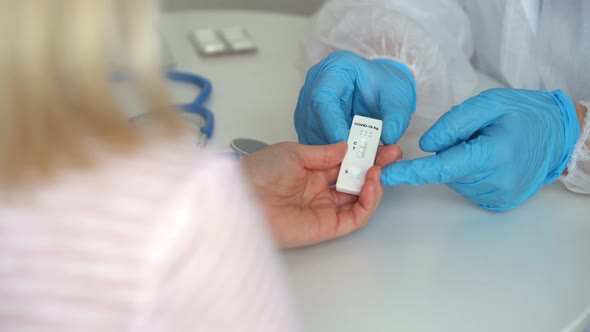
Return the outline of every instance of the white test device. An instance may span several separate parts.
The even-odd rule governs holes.
[[[381,136],[382,124],[381,120],[356,115],[353,119],[348,139],[348,149],[340,169],[336,185],[336,191],[355,195],[359,195],[362,187],[364,185],[366,172],[374,165],[376,155]]]

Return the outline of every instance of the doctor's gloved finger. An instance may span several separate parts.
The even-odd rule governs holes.
[[[385,168],[382,172],[382,180],[383,184],[392,186],[405,184],[414,185],[437,184],[452,182],[467,176],[471,176],[482,171],[490,160],[489,152],[482,143],[482,139],[478,139],[468,142],[462,142],[438,154],[412,160],[399,162]]]
[[[442,183],[443,178],[440,164],[437,156],[434,155],[409,161],[402,161],[386,167],[382,170],[382,183],[387,186],[408,185],[422,185],[434,183],[438,184]]]
[[[335,143],[341,141],[347,140],[351,120],[353,115],[352,104],[352,98],[355,87],[355,77],[347,71],[325,72],[314,82],[310,92],[308,105],[309,111],[314,115],[313,119],[308,120],[320,122],[315,124],[308,124],[309,126],[322,128],[322,134],[328,141],[325,143]]]
[[[448,148],[462,141],[466,141],[478,131],[490,125],[505,113],[505,109],[496,108],[492,107],[493,103],[487,100],[486,96],[479,95],[469,99],[461,104],[454,107],[440,118],[421,138],[419,143],[421,150],[429,152],[437,152]]]
[[[395,104],[391,103],[387,103],[381,105],[381,110],[383,125],[381,138],[384,144],[388,145],[397,143],[408,127],[410,123],[412,114],[411,111],[400,103]]]
[[[347,120],[347,116],[337,104],[329,103],[320,104],[314,105],[314,112],[315,116],[312,121],[318,121],[315,125],[320,131],[315,133],[321,137],[326,138],[324,144],[332,144],[347,140],[348,138],[350,124]]]
[[[322,67],[318,64],[308,72],[308,76],[304,85],[300,91],[294,116],[295,128],[299,136],[306,136],[305,141],[312,144],[320,144],[333,143],[347,139],[347,132],[345,136],[338,130],[324,130],[325,124],[321,121],[326,121],[330,122],[332,118],[336,118],[336,122],[340,127],[343,123],[347,123],[345,113],[351,113],[350,107],[350,103],[342,103],[343,100],[351,99],[351,95],[354,85],[350,78],[344,75],[338,75],[338,72],[318,72],[318,65],[321,70]],[[319,140],[311,139],[307,133],[313,132]],[[330,139],[327,135],[335,136]],[[349,109],[342,109],[342,107],[348,107]]]
[[[397,145],[392,144],[390,145],[380,145],[378,148],[375,163],[375,165],[379,166],[383,168],[393,163],[402,159],[403,155],[401,148]]]

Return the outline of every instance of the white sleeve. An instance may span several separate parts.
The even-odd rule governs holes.
[[[149,256],[160,257],[154,261],[150,280],[145,284],[151,295],[148,307],[144,308],[132,331],[164,332],[169,331],[188,332],[199,331],[216,332],[249,331],[272,332],[278,331],[293,332],[298,329],[290,294],[287,289],[287,284],[277,252],[264,223],[263,215],[248,191],[235,161],[204,166],[199,177],[182,189],[187,191],[185,202],[179,201],[175,210],[181,212],[175,217],[163,221],[164,226],[154,234],[155,252]]]
[[[537,34],[538,41],[535,50],[540,55],[539,71],[545,88],[549,90],[562,89],[572,100],[583,100],[588,97],[588,88],[590,84],[590,25],[588,21],[590,14],[590,2],[584,0],[567,2],[556,0],[543,1]]]
[[[581,135],[576,145],[567,168],[567,174],[560,178],[561,182],[571,191],[579,193],[590,194],[590,102],[579,102],[587,108],[587,110]]]
[[[471,95],[477,84],[477,77],[470,61],[473,51],[473,44],[469,19],[461,6],[454,0],[328,0],[320,10],[315,14],[309,35],[304,39],[302,47],[302,69],[306,70],[323,59],[330,53],[337,50],[348,50],[368,58],[384,58],[394,60],[407,65],[414,76],[419,96],[416,117],[434,122],[452,106]]]

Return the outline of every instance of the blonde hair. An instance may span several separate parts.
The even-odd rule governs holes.
[[[158,43],[156,27],[157,9],[153,0],[0,0],[0,189],[24,185],[30,177],[45,178],[56,173],[58,166],[65,162],[79,166],[93,164],[91,145],[126,151],[137,147],[147,140],[140,128],[133,127],[122,111],[113,89],[113,72],[124,67],[133,77],[133,82],[147,112],[151,112],[164,125],[159,127],[162,133],[171,134],[178,132],[179,126],[173,112],[160,77]]]

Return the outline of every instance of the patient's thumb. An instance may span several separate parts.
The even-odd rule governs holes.
[[[299,155],[303,162],[305,168],[322,170],[325,169],[329,169],[338,166],[343,160],[347,150],[347,142],[339,142],[339,143],[327,145],[298,145],[297,148]]]

